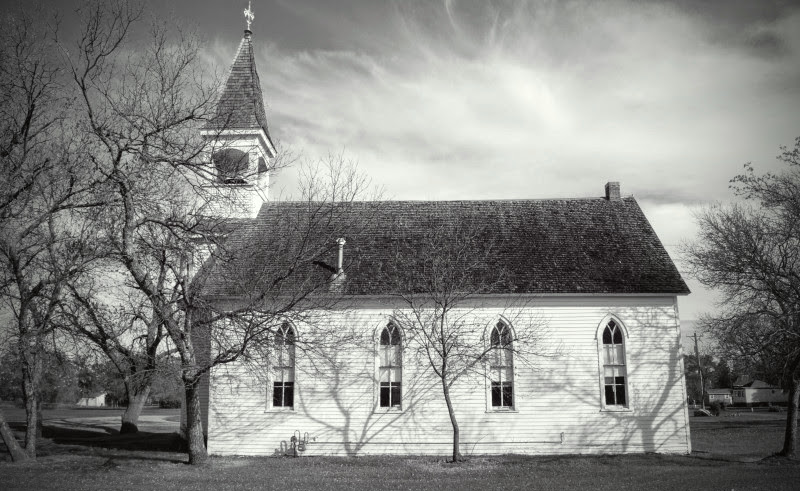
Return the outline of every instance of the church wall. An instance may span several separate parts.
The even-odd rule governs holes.
[[[592,296],[555,296],[530,299],[525,306],[508,307],[508,299],[496,299],[465,307],[462,312],[489,328],[503,315],[523,339],[527,330],[542,330],[547,357],[517,356],[514,365],[514,411],[492,411],[486,377],[474,376],[454,385],[452,392],[461,433],[461,454],[579,454],[655,452],[664,453],[688,453],[690,446],[676,297]],[[452,442],[452,430],[438,380],[431,376],[424,362],[413,360],[407,347],[403,362],[403,410],[399,411],[378,409],[376,330],[385,325],[392,315],[392,308],[379,300],[362,300],[357,309],[330,314],[329,326],[342,333],[359,332],[360,342],[327,345],[320,355],[297,350],[294,410],[270,409],[271,388],[266,368],[252,365],[227,365],[216,368],[212,374],[208,425],[208,450],[214,455],[277,455],[287,451],[292,435],[309,436],[302,455],[426,454],[448,455]],[[597,334],[600,323],[611,313],[627,328],[626,344],[629,408],[623,411],[603,411]],[[298,324],[298,337],[310,336],[309,330]],[[477,333],[474,342],[483,343]]]
[[[205,199],[206,205],[203,211],[209,216],[231,218],[252,218],[256,216],[260,207],[266,199],[264,194],[255,184],[244,184],[240,185],[220,185],[208,186],[203,190],[206,194]]]

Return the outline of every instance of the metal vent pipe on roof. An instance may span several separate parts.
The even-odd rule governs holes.
[[[343,248],[347,241],[343,238],[337,238],[338,250],[337,273],[338,274],[343,273]]]

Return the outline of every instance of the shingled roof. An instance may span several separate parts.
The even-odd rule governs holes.
[[[466,282],[482,282],[490,287],[481,293],[504,294],[600,293],[607,294],[688,294],[689,290],[634,198],[618,199],[595,198],[583,199],[468,201],[398,201],[358,202],[340,206],[331,214],[301,202],[272,202],[263,205],[257,218],[243,225],[228,238],[226,249],[235,253],[230,261],[219,261],[211,270],[202,294],[208,296],[246,295],[256,285],[274,285],[273,279],[291,270],[295,285],[329,282],[337,254],[336,237],[345,237],[345,276],[338,291],[352,295],[391,294],[398,287],[386,276],[392,274],[392,264],[418,264],[416,245],[444,222],[474,225],[485,237],[475,244],[492,243],[492,248]],[[322,247],[314,254],[298,254],[292,243],[299,242],[304,230],[312,230]],[[314,210],[317,225],[308,228],[310,210]]]
[[[251,40],[252,31],[246,30],[237,52],[224,87],[217,102],[216,115],[212,120],[207,123],[204,129],[209,130],[248,130],[263,130],[269,140],[270,138],[260,81],[256,68],[253,48]]]

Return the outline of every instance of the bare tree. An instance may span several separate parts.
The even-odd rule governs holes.
[[[746,313],[729,317],[719,314],[715,316],[709,315],[701,317],[699,324],[702,329],[709,334],[716,340],[715,353],[724,358],[732,361],[736,373],[750,376],[774,385],[783,385],[783,369],[784,361],[790,352],[784,350],[789,346],[771,342],[773,335],[773,329],[770,325],[772,321],[767,317]]]
[[[79,273],[92,258],[81,210],[93,206],[89,194],[94,178],[92,171],[80,165],[84,141],[69,118],[70,100],[63,86],[63,74],[53,40],[55,21],[42,20],[38,13],[4,12],[0,32],[0,139],[0,259],[3,268],[0,283],[0,298],[13,313],[15,324],[13,341],[19,352],[22,367],[26,420],[25,452],[30,459],[36,457],[36,433],[40,424],[38,387],[42,374],[42,353],[44,339],[53,328],[53,317],[67,281]]]
[[[481,296],[508,290],[510,272],[496,256],[499,248],[492,228],[481,222],[480,217],[460,216],[443,213],[426,221],[414,229],[421,231],[418,236],[405,236],[396,242],[393,261],[385,270],[385,278],[404,306],[394,310],[394,319],[406,334],[406,350],[427,365],[438,380],[453,430],[452,462],[462,461],[459,445],[460,432],[451,392],[454,386],[476,380],[482,382],[490,377],[492,405],[509,409],[513,403],[513,362],[530,363],[537,357],[555,354],[555,349],[545,347],[543,341],[543,327],[539,322],[514,330],[509,323],[482,313]],[[506,317],[513,319],[525,305],[522,299],[501,308]],[[391,339],[387,339],[383,344],[391,345]]]
[[[724,296],[721,311],[706,321],[721,342],[738,344],[742,352],[755,356],[767,354],[780,357],[782,385],[789,393],[789,405],[783,449],[781,455],[795,459],[798,406],[800,389],[800,137],[792,149],[783,147],[778,159],[787,166],[780,172],[757,175],[750,164],[746,164],[744,174],[735,177],[730,183],[734,191],[744,202],[725,206],[717,205],[700,212],[697,217],[701,232],[696,241],[685,247],[684,254],[694,276],[705,285],[720,290]]]
[[[165,367],[171,352],[164,348],[166,335],[164,325],[150,303],[135,289],[128,288],[121,284],[95,284],[97,277],[84,275],[81,279],[69,283],[67,295],[59,310],[59,316],[64,325],[62,331],[74,333],[78,340],[88,340],[94,348],[107,358],[122,378],[127,398],[127,405],[122,417],[120,433],[137,433],[140,414],[150,394],[154,380]],[[167,275],[163,272],[158,277],[161,283],[158,288],[163,288]],[[114,277],[113,273],[105,269],[104,274]],[[108,294],[110,288],[114,293]]]
[[[138,28],[142,10],[125,2],[95,2],[82,9],[83,30],[74,46],[62,46],[81,102],[80,116],[85,122],[83,128],[89,139],[90,160],[104,177],[104,183],[94,187],[95,196],[106,204],[94,218],[98,241],[107,245],[107,258],[118,263],[149,304],[148,349],[155,356],[161,329],[168,335],[181,359],[183,381],[190,406],[196,401],[196,387],[199,376],[192,328],[193,316],[187,293],[195,265],[219,236],[215,223],[206,222],[201,215],[203,185],[210,179],[210,168],[204,160],[208,143],[200,135],[200,127],[213,116],[217,80],[209,78],[199,56],[199,39],[177,26],[154,22],[143,44],[137,44],[132,31]],[[201,431],[189,431],[190,463],[202,463],[206,458]]]
[[[322,270],[313,264],[336,244],[315,232],[337,222],[337,212],[361,190],[361,183],[348,168],[331,161],[311,172],[297,213],[282,217],[288,228],[273,251],[275,256],[248,275],[230,267],[229,281],[241,283],[245,300],[235,307],[224,309],[204,299],[205,282],[214,270],[227,270],[229,265],[246,263],[262,244],[241,242],[231,228],[235,223],[223,215],[209,216],[207,202],[220,197],[212,192],[219,183],[208,158],[213,135],[202,138],[200,128],[216,117],[217,80],[207,78],[207,67],[201,65],[196,38],[174,26],[152,25],[146,46],[133,43],[130,33],[137,27],[141,11],[124,3],[97,3],[84,10],[84,30],[75,47],[66,49],[73,81],[79,92],[86,132],[90,138],[91,161],[106,180],[93,191],[107,204],[94,216],[99,242],[108,245],[108,258],[118,263],[152,310],[151,319],[159,321],[181,361],[187,413],[186,433],[191,464],[202,464],[206,459],[200,402],[201,385],[211,367],[238,360],[253,346],[275,332],[278,317],[299,316],[317,302],[309,300],[330,281],[330,273],[312,278],[304,274],[310,269]],[[331,176],[323,185],[321,175]]]
[[[4,175],[0,209],[2,213],[3,299],[13,307],[19,324],[18,348],[28,357],[28,433],[36,427],[36,354],[43,336],[66,319],[52,322],[56,311],[89,323],[83,334],[119,354],[123,352],[119,330],[107,327],[123,319],[108,319],[98,304],[106,299],[93,294],[86,263],[97,258],[117,264],[147,304],[145,352],[153,359],[165,332],[181,360],[188,415],[189,461],[194,464],[206,461],[198,392],[202,381],[212,366],[235,361],[276,331],[277,318],[298,317],[331,301],[331,274],[325,262],[335,244],[328,236],[346,227],[342,211],[364,188],[365,182],[341,159],[332,158],[308,171],[295,212],[281,218],[289,231],[272,250],[277,259],[247,278],[245,302],[226,310],[204,299],[205,282],[212,271],[248,257],[258,245],[224,241],[234,224],[225,216],[209,217],[207,203],[215,197],[216,176],[208,157],[213,135],[201,135],[200,128],[216,118],[215,127],[222,132],[215,109],[218,81],[201,62],[197,37],[175,25],[154,22],[143,43],[136,40],[143,8],[119,1],[88,3],[79,12],[83,27],[73,45],[63,39],[47,44],[57,31],[47,24],[49,37],[30,31],[31,20],[12,21],[4,36],[1,147]],[[26,436],[26,452],[35,454],[35,436]],[[69,284],[73,305],[64,305],[63,296]],[[63,104],[77,94],[77,105]],[[102,204],[89,214],[80,211]],[[227,329],[211,328],[223,322]],[[136,314],[126,318],[135,324]],[[276,160],[273,169],[286,161]]]

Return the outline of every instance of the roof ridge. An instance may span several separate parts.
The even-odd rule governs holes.
[[[584,197],[562,198],[506,198],[496,199],[492,198],[486,199],[476,199],[472,200],[468,199],[452,200],[407,200],[409,199],[397,200],[388,199],[386,200],[355,200],[348,203],[426,203],[436,203],[440,204],[447,203],[481,203],[504,202],[516,202],[525,203],[530,202],[575,201],[610,201],[601,195],[600,197]],[[270,200],[264,204],[283,203],[289,204],[322,203],[322,201],[278,200]],[[621,197],[620,200],[629,200],[636,201],[635,197],[631,195]]]

